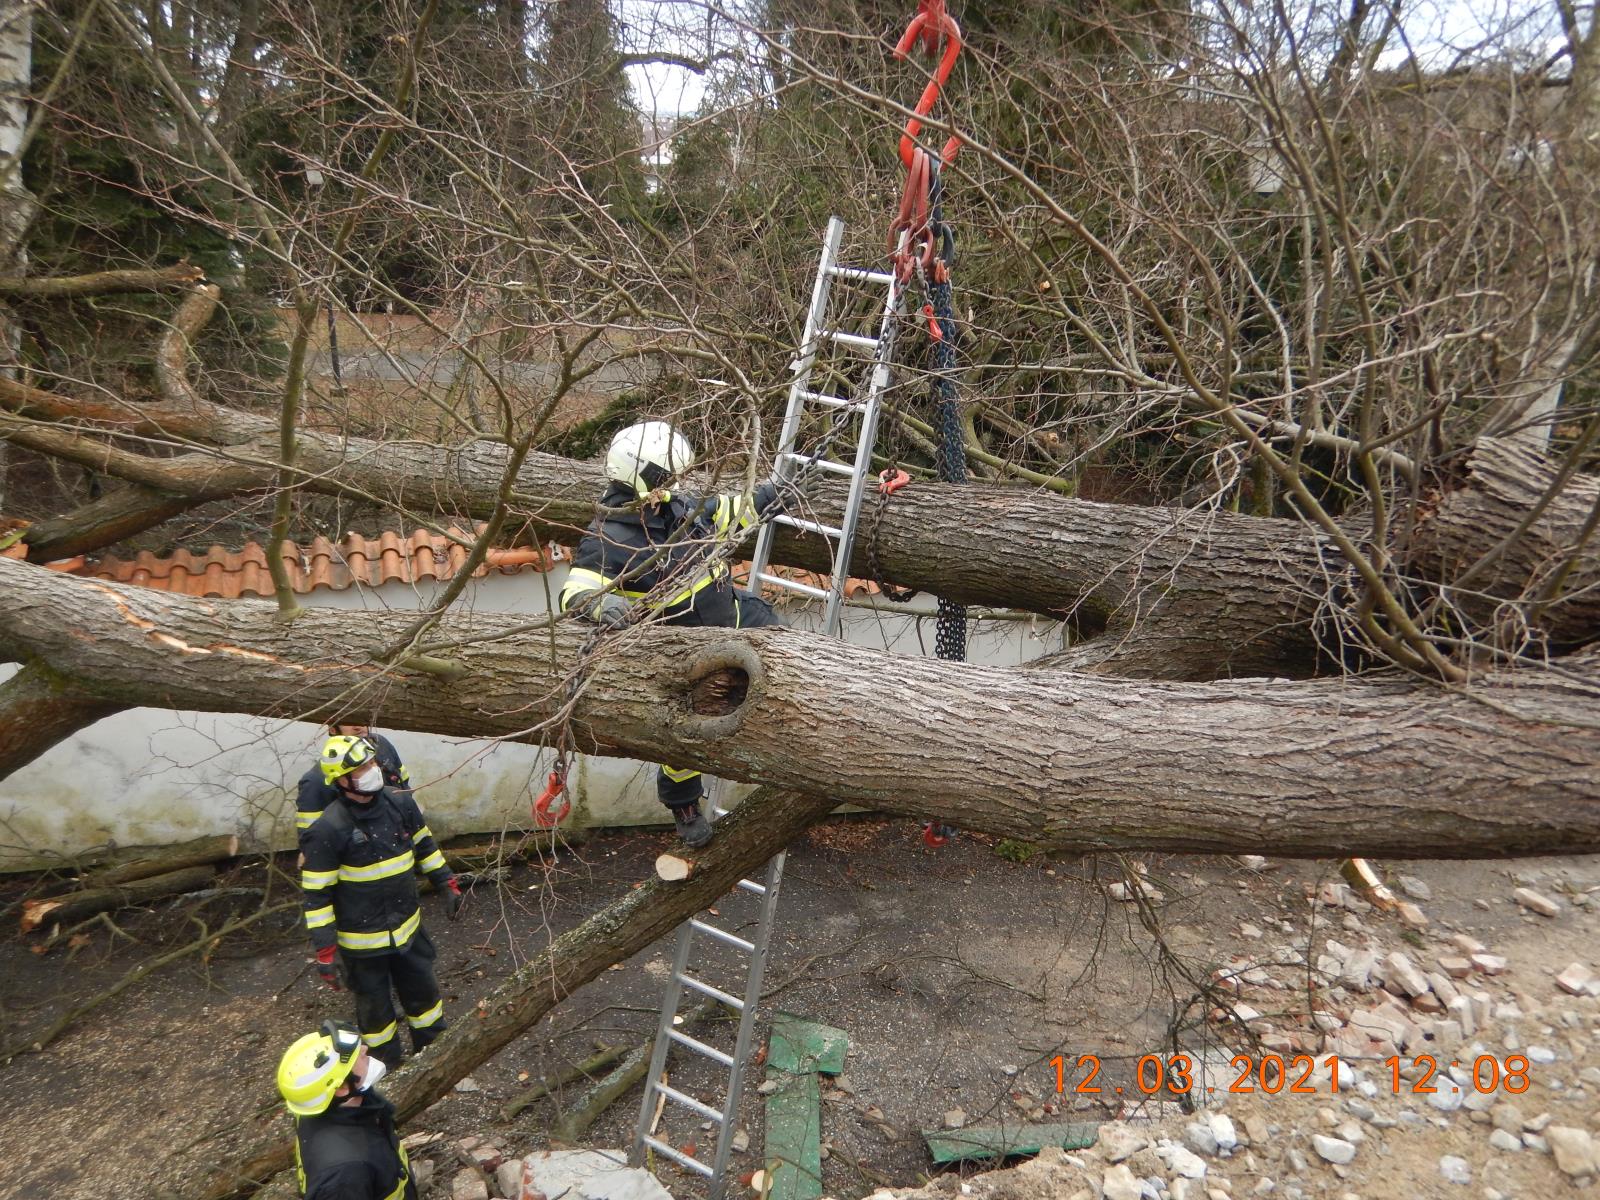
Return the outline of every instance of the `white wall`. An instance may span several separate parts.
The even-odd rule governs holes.
[[[35,865],[42,859],[104,845],[165,845],[208,834],[239,833],[255,844],[290,845],[293,840],[293,785],[313,762],[325,735],[320,725],[235,715],[136,709],[114,715],[75,735],[0,783],[0,869]],[[550,756],[533,747],[387,730],[407,764],[433,829],[442,836],[528,827],[530,802],[543,787]],[[613,758],[579,759],[569,781],[575,803],[574,824],[619,825],[663,822],[667,816],[654,797],[654,765]],[[932,599],[922,596],[910,606],[924,611],[920,617],[847,609],[844,635],[853,642],[913,655],[933,652]],[[542,613],[565,579],[564,565],[546,573],[492,574],[473,583],[460,602],[483,611]],[[1013,664],[1060,646],[1058,626],[989,621],[968,649],[972,661]],[[305,604],[338,608],[413,610],[430,600],[437,587],[390,584],[381,588],[320,591],[301,598]],[[817,605],[783,612],[796,627],[816,627]],[[0,664],[0,680],[16,669]]]

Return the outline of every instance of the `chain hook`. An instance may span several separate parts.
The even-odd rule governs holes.
[[[563,748],[557,752],[555,764],[549,773],[544,790],[531,806],[534,823],[541,828],[552,828],[568,817],[572,806],[566,791],[566,780],[569,768],[567,751]],[[551,807],[559,797],[561,801],[560,807],[552,814]]]
[[[945,10],[945,0],[919,0],[919,9],[895,46],[894,57],[903,61],[908,56],[912,45],[920,40],[924,53],[930,56],[939,53],[942,43],[943,52],[933,77],[926,86],[902,135],[899,145],[899,156],[904,166],[911,169],[915,139],[922,129],[922,118],[929,115],[952,71],[963,44],[960,26]],[[960,139],[952,134],[941,151],[940,159],[946,165],[953,160],[960,146]]]

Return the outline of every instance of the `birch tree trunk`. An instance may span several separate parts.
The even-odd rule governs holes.
[[[23,182],[21,161],[28,120],[28,98],[31,87],[33,7],[31,0],[13,1],[0,14],[0,277],[19,277],[27,272],[22,244],[36,201]],[[0,378],[15,379],[21,332],[8,306],[0,301]],[[0,440],[0,512],[8,501],[9,446]]]

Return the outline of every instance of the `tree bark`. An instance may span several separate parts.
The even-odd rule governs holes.
[[[186,262],[169,267],[110,270],[72,276],[0,278],[0,294],[35,299],[66,299],[114,293],[135,293],[190,286],[204,277],[204,271],[199,267]]]
[[[1156,683],[905,658],[789,629],[746,631],[644,627],[609,636],[590,661],[572,723],[579,750],[697,767],[727,778],[792,786],[796,762],[805,764],[808,792],[1057,847],[1328,857],[1491,857],[1600,850],[1600,653],[1566,659],[1562,670],[1503,671],[1458,688],[1381,677],[1294,682]],[[574,622],[520,627],[509,613],[446,617],[428,654],[461,668],[460,681],[384,668],[362,658],[408,625],[408,614],[309,610],[285,624],[262,602],[213,602],[74,577],[0,558],[0,634],[111,702],[324,719],[355,704],[380,704],[386,728],[539,741],[539,725],[557,713],[587,632]]]
[[[484,1062],[547,1014],[564,998],[614,964],[643,949],[713,902],[834,808],[833,800],[766,788],[751,794],[734,812],[719,821],[717,840],[695,855],[700,865],[692,880],[674,885],[651,879],[548,944],[488,996],[473,1018],[456,1021],[424,1054],[410,1060],[384,1089],[395,1103],[402,1123],[431,1105],[458,1080]],[[230,1125],[227,1135],[235,1149],[198,1188],[185,1192],[189,1200],[218,1200],[262,1184],[289,1165],[292,1151],[281,1109],[265,1096],[259,1109],[270,1114],[242,1129]]]
[[[1068,617],[1088,640],[1062,657],[1059,665],[1138,678],[1197,679],[1262,675],[1305,677],[1339,638],[1329,597],[1345,573],[1345,563],[1324,539],[1297,522],[1209,512],[1094,503],[999,486],[919,484],[896,494],[879,518],[867,515],[857,538],[851,573],[868,577],[871,547],[888,579],[971,605],[1002,605]],[[46,421],[88,422],[106,429],[181,438],[227,450],[227,457],[203,449],[164,461],[99,445],[80,433],[36,428],[7,434],[23,444],[195,502],[273,486],[278,431],[262,417],[215,406],[177,388],[178,402],[137,406],[68,397],[0,379],[0,406]],[[478,440],[459,447],[379,442],[301,431],[298,452],[301,487],[431,514],[443,510],[484,518],[492,513],[510,449]],[[1424,522],[1417,564],[1442,583],[1450,560],[1491,549],[1494,529],[1514,526],[1550,469],[1540,458],[1507,442],[1485,440]],[[572,542],[587,524],[603,485],[601,466],[531,452],[516,477],[513,510],[538,537]],[[1572,646],[1600,635],[1600,619],[1588,591],[1569,588],[1564,601],[1540,612],[1555,643]],[[1502,555],[1479,586],[1485,596],[1522,597],[1540,568],[1525,555]],[[776,540],[772,561],[816,571],[828,570],[829,552],[819,539],[787,529]],[[1552,551],[1571,530],[1565,514],[1600,484],[1582,477],[1569,482],[1570,499],[1539,526],[1556,539],[1543,548]],[[807,513],[832,524],[842,517],[845,488],[824,482],[817,487]],[[1600,575],[1600,547],[1578,548],[1580,578]],[[83,529],[70,544],[81,553],[94,536]]]
[[[7,776],[73,734],[124,708],[84,689],[37,662],[30,662],[0,686],[0,779]]]
[[[1561,482],[1556,469],[1523,440],[1482,438],[1468,454],[1461,485],[1442,495],[1435,515],[1419,526],[1414,544],[1413,569],[1425,578],[1443,581],[1445,601],[1482,627],[1500,627],[1502,645],[1541,635],[1558,648],[1570,648],[1592,640],[1600,633],[1600,556],[1592,523],[1600,501],[1600,479],[1579,474]],[[1494,556],[1480,569],[1477,564],[1485,555]],[[1546,506],[1529,522],[1541,502]]]
[[[195,839],[154,855],[131,860],[89,875],[83,881],[86,888],[108,887],[199,866],[210,866],[239,854],[239,838],[234,835],[215,835]]]

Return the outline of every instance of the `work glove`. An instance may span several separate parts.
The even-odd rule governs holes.
[[[775,479],[769,479],[755,486],[752,498],[755,510],[759,517],[767,517],[785,511],[788,502],[794,486],[792,482],[781,484]]]
[[[323,982],[335,992],[343,990],[335,960],[337,950],[336,946],[330,945],[317,950],[316,954],[317,970]]]
[[[623,597],[614,593],[602,593],[585,608],[585,614],[588,619],[604,627],[614,629],[626,627],[629,622],[630,603]]]
[[[464,907],[465,899],[457,880],[453,876],[446,881],[445,888],[445,896],[447,911],[447,920],[454,921],[458,919]]]

